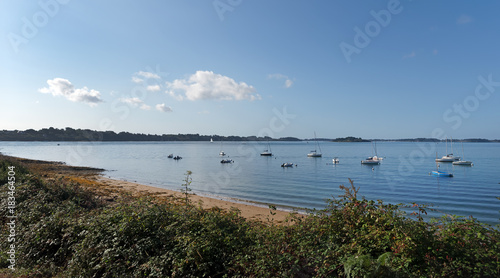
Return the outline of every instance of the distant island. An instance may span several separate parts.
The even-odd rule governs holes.
[[[301,139],[294,137],[290,137],[272,138],[268,136],[261,137],[255,136],[229,136],[211,135],[189,134],[161,134],[163,135],[122,132],[117,133],[113,131],[99,131],[87,129],[75,129],[68,127],[61,129],[51,127],[38,130],[31,129],[23,130],[0,130],[0,141],[212,141],[306,141],[314,140],[333,142],[361,142],[382,141],[405,142],[440,142],[445,140],[433,138],[392,139],[365,139],[351,136],[333,139],[328,138],[306,139]],[[492,140],[477,138],[472,138],[468,139],[460,139],[454,141],[471,142],[500,142],[498,139]]]
[[[335,142],[370,142],[370,140],[362,139],[363,138],[358,138],[350,136],[349,137],[339,138],[337,138],[330,141]]]

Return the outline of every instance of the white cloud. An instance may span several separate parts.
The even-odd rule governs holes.
[[[166,106],[163,102],[162,104],[158,104],[156,105],[156,109],[162,112],[172,112],[173,110],[172,111],[171,107]]]
[[[154,92],[159,91],[161,90],[160,85],[156,84],[158,85],[151,85],[147,86],[146,90],[147,89],[149,91],[150,91]]]
[[[139,84],[143,82],[144,80],[136,76],[132,76],[132,80],[134,83],[138,83]]]
[[[39,89],[39,92],[44,93],[49,93],[55,96],[62,96],[71,101],[76,102],[82,102],[87,104],[91,106],[95,106],[102,101],[100,92],[95,90],[84,87],[79,89],[75,89],[73,84],[69,80],[61,78],[55,78],[51,80],[47,80],[48,87],[46,87]]]
[[[138,107],[141,109],[145,110],[149,110],[152,108],[144,103],[143,101],[136,97],[133,98],[121,98],[120,101],[124,103],[126,103],[133,107]]]
[[[457,22],[456,23],[460,25],[462,24],[466,24],[472,22],[472,18],[470,16],[466,15],[461,15],[457,20]]]
[[[134,73],[132,77],[132,82],[139,84],[143,83],[144,81],[144,79],[161,79],[161,77],[157,74],[150,72],[141,71]]]
[[[229,77],[214,73],[211,71],[198,71],[186,79],[177,79],[171,82],[166,82],[167,89],[166,93],[179,100],[184,99],[184,95],[189,100],[193,101],[198,100],[252,100],[261,99],[260,95],[256,93],[256,91],[254,87],[243,82],[238,83],[233,79]]]
[[[293,83],[293,82],[288,76],[278,73],[274,74],[269,74],[268,77],[270,79],[275,79],[279,80],[281,79],[285,79],[284,87],[287,88],[288,88],[292,87]]]
[[[150,110],[151,108],[149,105],[143,104],[140,106],[140,109],[145,110]]]
[[[148,72],[140,71],[134,74],[136,74],[137,75],[147,79],[160,79],[160,76],[154,73]]]

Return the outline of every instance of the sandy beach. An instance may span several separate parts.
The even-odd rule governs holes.
[[[257,220],[265,222],[271,220],[275,223],[284,223],[286,218],[290,215],[290,212],[279,210],[272,211],[275,215],[271,215],[271,209],[256,205],[252,205],[244,203],[227,201],[228,200],[207,197],[194,194],[190,194],[190,199],[193,204],[200,204],[205,209],[216,207],[226,210],[237,209],[241,212],[241,216],[250,220]],[[155,187],[128,181],[113,179],[98,175],[91,178],[109,188],[122,190],[130,192],[134,195],[152,195],[160,197],[175,197],[182,198],[185,196],[182,192]]]
[[[0,155],[2,158],[16,161],[39,173],[43,178],[51,178],[63,176],[78,182],[86,187],[91,189],[102,198],[112,200],[111,196],[115,195],[120,192],[128,192],[137,197],[149,195],[165,200],[165,197],[176,197],[180,198],[185,197],[181,191],[170,190],[122,180],[108,178],[102,175],[103,169],[84,167],[70,166],[60,162],[43,161]],[[190,201],[194,204],[199,204],[205,209],[216,207],[226,210],[237,209],[241,212],[241,216],[249,220],[256,220],[264,222],[272,221],[275,224],[285,224],[287,217],[291,214],[289,211],[277,210],[272,210],[268,207],[250,204],[243,202],[233,202],[226,199],[220,199],[190,194]]]

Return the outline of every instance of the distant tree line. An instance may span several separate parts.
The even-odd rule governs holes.
[[[159,135],[138,133],[106,131],[99,131],[87,129],[75,129],[68,127],[61,129],[51,127],[38,130],[30,129],[22,131],[18,130],[4,130],[0,131],[0,141],[209,141],[212,139],[214,141],[304,141],[295,137],[289,137],[273,138],[266,136],[262,137],[254,136],[229,136],[211,135],[189,134],[165,134]],[[393,141],[404,142],[440,142],[445,140],[433,138],[392,139],[364,139],[351,136],[333,139],[323,138],[317,138],[318,141],[349,142]],[[470,139],[463,139],[455,141],[470,142],[500,142],[500,140],[492,140],[476,138]],[[306,141],[316,139],[303,139]]]
[[[347,136],[349,137],[339,138],[333,139],[332,142],[370,142],[370,140],[366,140],[361,138],[351,137],[353,136]]]
[[[167,134],[157,135],[137,133],[123,132],[117,133],[113,131],[98,131],[87,129],[75,129],[71,128],[59,129],[51,127],[38,130],[30,129],[22,131],[16,130],[4,130],[0,131],[0,141],[211,141],[239,141],[301,141],[294,137],[286,137],[275,139],[267,136],[263,137],[251,136],[244,137],[240,136],[200,135],[201,134]]]

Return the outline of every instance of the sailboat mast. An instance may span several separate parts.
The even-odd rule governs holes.
[[[466,161],[464,160],[466,160],[464,154],[463,141],[461,142],[462,152],[462,160]]]
[[[321,153],[322,153],[319,143],[316,137],[316,133],[314,132],[316,143],[317,146],[320,152]]]
[[[451,138],[451,143],[450,141],[451,147],[451,153],[453,156],[453,150],[452,137]]]

